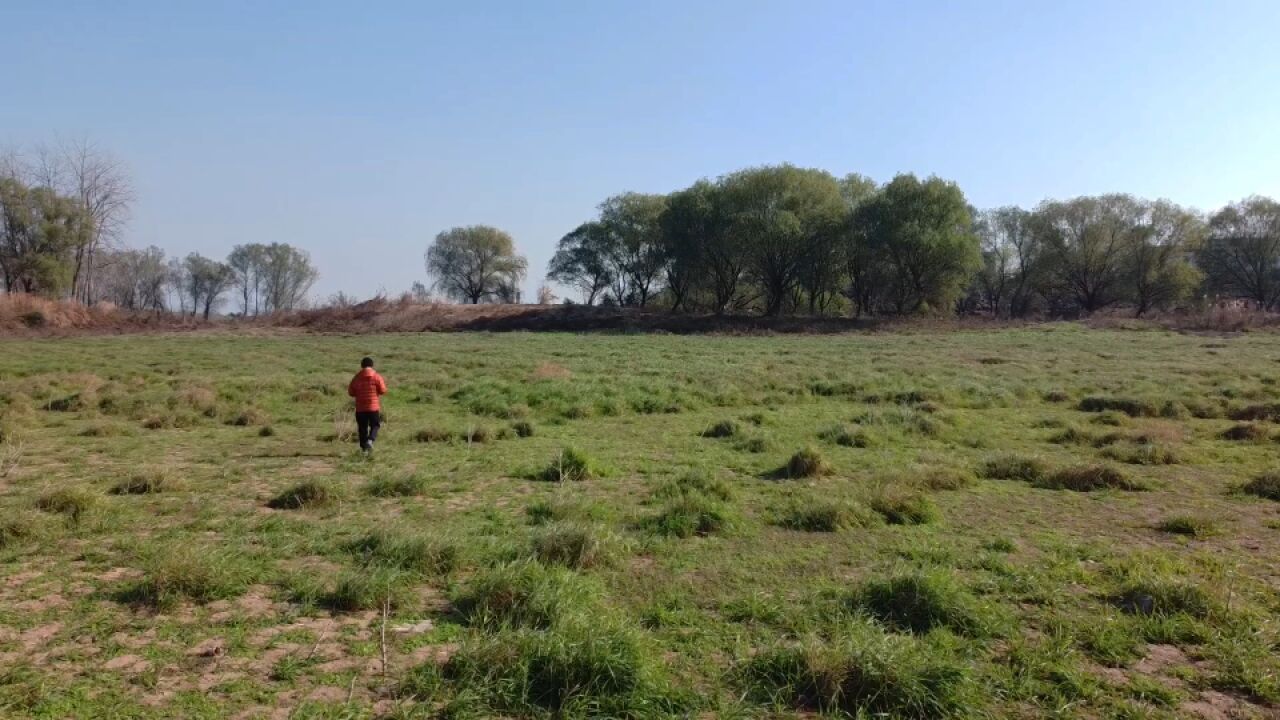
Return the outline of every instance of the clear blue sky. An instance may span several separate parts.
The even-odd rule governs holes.
[[[126,240],[131,244],[222,257],[235,243],[285,241],[308,249],[323,274],[314,294],[399,292],[423,277],[422,252],[435,233],[454,225],[485,223],[508,229],[530,261],[529,292],[538,286],[557,238],[593,214],[596,203],[619,191],[667,191],[749,165],[786,161],[886,180],[898,172],[932,173],[957,181],[975,206],[1033,205],[1044,198],[1121,191],[1209,208],[1255,193],[1280,196],[1280,1],[1259,1],[756,2],[741,0],[617,2],[92,2],[7,0],[0,7],[6,73],[0,100],[0,146],[88,136],[127,162],[138,194]]]

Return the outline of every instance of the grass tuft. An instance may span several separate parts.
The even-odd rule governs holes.
[[[1270,471],[1257,476],[1241,487],[1244,493],[1268,500],[1280,501],[1280,471]]]
[[[715,498],[696,493],[678,497],[667,502],[656,515],[650,516],[641,522],[642,528],[659,535],[683,538],[713,535],[731,530],[736,524],[736,518],[728,506]]]
[[[398,475],[380,475],[370,480],[365,487],[365,491],[372,496],[385,498],[392,497],[406,497],[419,496],[425,493],[428,485],[428,478],[424,475],[416,473],[407,473]]]
[[[1046,467],[1039,458],[1010,454],[987,459],[979,469],[978,473],[982,478],[1001,480],[1014,480],[1034,483],[1042,479],[1046,473]]]
[[[145,556],[142,563],[143,577],[117,594],[117,599],[128,603],[145,605],[158,610],[170,610],[183,600],[200,603],[239,596],[253,579],[255,574],[249,561],[242,555],[218,548],[198,548],[182,547],[162,550]]]
[[[1187,515],[1178,515],[1166,519],[1155,525],[1156,529],[1166,533],[1182,535],[1200,539],[1218,534],[1220,529],[1212,519]]]
[[[533,562],[518,562],[483,571],[474,577],[453,599],[454,608],[469,625],[493,629],[504,627],[552,628],[567,616],[595,608],[599,600],[599,589],[583,577],[565,568],[548,566]]]
[[[588,454],[571,447],[562,450],[547,468],[540,473],[539,478],[550,482],[577,482],[590,480],[598,477],[601,473],[595,462]]]
[[[779,477],[795,479],[825,476],[832,472],[832,468],[817,449],[811,446],[807,446],[795,452],[787,462],[776,473]]]
[[[1269,433],[1263,426],[1253,423],[1240,423],[1229,428],[1221,432],[1218,436],[1222,440],[1241,442],[1262,442],[1269,439]]]
[[[422,534],[380,529],[366,534],[344,545],[343,549],[355,556],[366,566],[382,566],[425,575],[446,575],[460,566],[461,550],[458,544],[448,539]]]
[[[575,569],[584,569],[606,564],[610,561],[615,541],[608,533],[596,527],[578,523],[551,523],[535,534],[531,542],[533,557],[544,564],[557,565]]]
[[[1034,486],[1046,489],[1067,490],[1079,492],[1088,492],[1111,489],[1129,491],[1140,491],[1148,489],[1145,485],[1117,469],[1104,465],[1083,465],[1059,469],[1034,482]]]
[[[941,516],[935,504],[925,495],[917,491],[889,486],[882,488],[869,498],[869,507],[882,516],[886,523],[897,525],[920,525],[936,522]]]
[[[82,488],[69,487],[50,491],[38,497],[35,503],[36,508],[52,514],[60,515],[70,524],[77,524],[82,520],[94,509],[98,502],[97,496]]]
[[[865,506],[837,501],[813,495],[793,500],[790,505],[777,514],[774,523],[781,527],[793,530],[809,532],[834,532],[844,529],[858,527],[869,527],[880,523],[882,519],[880,515]]]
[[[315,480],[307,480],[289,488],[268,501],[267,506],[273,509],[281,510],[325,507],[335,502],[338,498],[337,488],[331,484]]]
[[[170,485],[168,474],[164,469],[153,469],[144,471],[139,471],[120,481],[111,488],[110,493],[118,495],[131,495],[159,493],[167,489]]]
[[[726,419],[716,422],[702,431],[700,435],[706,438],[728,438],[738,436],[741,432],[741,426],[735,421]]]
[[[1122,413],[1130,417],[1156,417],[1160,415],[1160,408],[1153,403],[1137,399],[1093,396],[1084,398],[1078,405],[1078,409],[1084,412],[1098,413],[1112,411]]]
[[[936,571],[927,573],[918,572],[868,581],[853,594],[850,604],[853,609],[867,613],[892,629],[920,634],[926,633],[936,628],[947,628],[961,635],[980,636],[988,633],[991,623],[978,608],[976,599],[955,581],[951,575]]]

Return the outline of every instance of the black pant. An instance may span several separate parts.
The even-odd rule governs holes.
[[[381,415],[380,411],[370,411],[368,412],[357,412],[356,417],[360,447],[367,448],[376,440],[381,421]]]

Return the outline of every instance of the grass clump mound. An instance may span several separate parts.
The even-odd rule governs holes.
[[[874,446],[875,442],[871,435],[866,430],[859,428],[853,428],[846,425],[836,425],[819,433],[819,439],[844,447],[863,449]]]
[[[1182,535],[1198,539],[1212,536],[1218,534],[1219,529],[1216,523],[1210,519],[1186,515],[1180,515],[1168,518],[1162,521],[1155,526],[1160,531],[1172,534]]]
[[[1240,423],[1229,428],[1221,432],[1218,437],[1223,440],[1239,442],[1261,442],[1269,439],[1269,435],[1265,427],[1252,423]]]
[[[935,504],[924,494],[913,490],[889,487],[884,487],[869,499],[869,507],[883,518],[885,522],[895,525],[919,525],[933,523],[939,519],[940,514]]]
[[[1140,579],[1127,582],[1111,598],[1112,602],[1122,610],[1131,614],[1165,616],[1184,615],[1199,619],[1206,618],[1220,610],[1218,603],[1203,589],[1186,581],[1159,579]]]
[[[708,471],[704,470],[691,470],[659,486],[654,493],[655,497],[662,499],[678,498],[693,495],[702,495],[724,501],[732,501],[733,495],[731,487]]]
[[[797,479],[817,477],[828,475],[832,472],[832,468],[817,449],[810,446],[806,446],[795,452],[787,462],[775,472],[777,477],[792,479]]]
[[[1160,415],[1160,408],[1153,403],[1137,399],[1094,396],[1084,398],[1078,405],[1079,410],[1085,412],[1099,413],[1111,411],[1118,412],[1131,417],[1155,417]]]
[[[97,496],[82,488],[70,487],[50,491],[38,497],[35,503],[37,509],[53,514],[60,515],[70,524],[78,524],[95,508],[98,502]]]
[[[738,673],[748,696],[762,703],[860,718],[885,717],[921,720],[969,715],[975,703],[970,674],[965,665],[944,648],[933,648],[911,637],[889,635],[868,623],[838,633],[832,641],[810,638],[798,645],[788,644],[766,649],[749,658]]]
[[[914,477],[915,483],[925,489],[936,491],[953,491],[972,486],[975,482],[974,476],[968,472],[950,468],[928,468]]]
[[[1046,489],[1067,490],[1079,492],[1088,492],[1111,489],[1127,491],[1141,491],[1147,489],[1145,485],[1117,469],[1104,465],[1083,465],[1059,469],[1042,477],[1033,483],[1037,487]]]
[[[117,495],[134,495],[160,493],[171,486],[167,473],[160,469],[136,472],[117,483],[111,488],[110,493]]]
[[[738,436],[741,432],[741,427],[736,421],[730,420],[722,420],[711,425],[700,433],[701,436],[707,438],[728,438]]]
[[[538,475],[540,479],[552,482],[562,482],[569,481],[576,482],[590,480],[600,476],[601,472],[595,461],[587,454],[574,448],[570,447],[562,450],[545,470]]]
[[[406,533],[390,530],[375,530],[347,543],[343,549],[355,556],[365,566],[382,566],[425,575],[445,575],[456,569],[461,561],[461,550],[458,544],[450,540],[413,533]]]
[[[1261,498],[1280,502],[1280,471],[1270,471],[1254,478],[1242,487],[1242,492]]]
[[[1172,465],[1181,463],[1181,457],[1172,446],[1157,442],[1132,442],[1107,446],[1101,453],[1106,458],[1127,464],[1136,465]]]
[[[455,436],[449,431],[434,427],[419,429],[413,437],[416,442],[423,443],[439,443],[451,441]]]
[[[731,530],[736,524],[735,516],[727,505],[718,499],[699,493],[693,493],[674,498],[668,501],[657,514],[645,519],[641,524],[642,528],[659,535],[682,538],[713,535]]]
[[[1001,480],[1014,480],[1033,483],[1039,481],[1046,473],[1046,468],[1043,462],[1037,458],[1011,454],[987,459],[979,469],[978,473],[982,478]]]
[[[579,523],[551,523],[535,534],[531,542],[532,556],[541,563],[577,569],[584,569],[608,563],[612,556],[614,539],[599,528]]]
[[[334,503],[339,497],[337,489],[329,483],[313,480],[307,480],[291,487],[269,500],[267,506],[272,509],[285,510],[325,507]]]
[[[1251,405],[1232,410],[1229,414],[1230,419],[1238,421],[1266,421],[1275,422],[1280,421],[1280,403],[1264,403]]]
[[[533,437],[535,433],[535,428],[533,424],[527,421],[519,421],[512,424],[510,429],[514,433],[516,437],[523,438]]]
[[[947,628],[958,634],[969,636],[982,636],[988,633],[991,623],[978,608],[975,598],[950,576],[940,572],[916,573],[868,581],[854,593],[850,601],[851,608],[870,615],[894,630],[923,634],[937,628]]]
[[[405,573],[395,568],[379,566],[344,572],[338,579],[334,587],[320,598],[320,603],[323,607],[340,612],[353,612],[385,608],[392,609],[405,605],[409,599]]]
[[[422,697],[445,697],[452,716],[485,717],[680,717],[693,703],[674,695],[657,679],[658,660],[637,630],[612,621],[601,625],[577,622],[549,631],[510,629],[467,639],[442,667],[429,663],[412,670],[402,689],[406,694]]]
[[[585,578],[565,568],[544,565],[534,562],[518,562],[487,570],[474,577],[453,599],[454,608],[470,625],[493,629],[502,627],[551,628],[571,614],[590,610],[599,604],[599,590]]]
[[[370,480],[365,488],[367,493],[375,497],[409,497],[422,495],[426,491],[428,483],[428,477],[414,472],[400,475],[376,477]]]
[[[793,500],[791,504],[778,513],[773,524],[788,529],[809,532],[834,532],[849,528],[873,526],[881,522],[881,516],[865,506],[835,501],[816,496],[810,496]]]
[[[214,548],[195,548],[183,547],[147,555],[142,562],[143,578],[117,594],[117,600],[148,606],[158,610],[169,610],[183,601],[202,603],[239,596],[254,578],[253,568],[246,558],[238,554]]]

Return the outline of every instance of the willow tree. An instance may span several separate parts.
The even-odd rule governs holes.
[[[512,237],[506,232],[490,226],[475,225],[463,227],[456,227],[438,234],[425,255],[427,273],[435,278],[435,287],[447,296],[473,304],[489,299],[512,300],[515,291],[524,278],[527,266],[525,258],[516,254]]]

